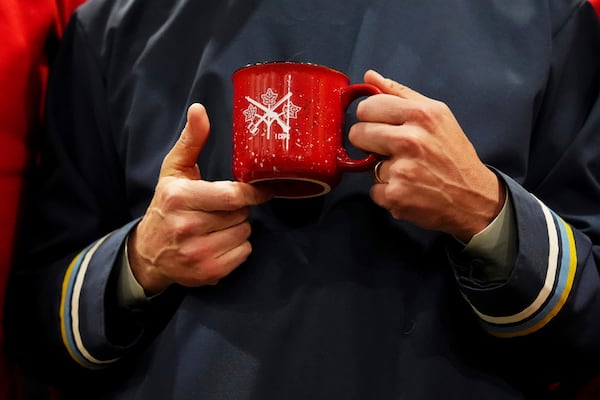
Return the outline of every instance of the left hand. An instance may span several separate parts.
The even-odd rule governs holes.
[[[371,96],[359,103],[357,110],[358,122],[350,129],[349,138],[353,145],[365,151],[380,154],[387,158],[381,166],[379,175],[385,183],[373,185],[371,195],[374,202],[389,211],[394,218],[409,221],[422,228],[445,232],[466,243],[477,233],[487,227],[500,211],[505,201],[505,191],[502,181],[479,158],[476,151],[446,104],[429,98],[373,71],[365,73],[365,81],[379,88],[384,94]]]

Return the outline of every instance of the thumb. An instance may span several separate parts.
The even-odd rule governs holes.
[[[429,98],[417,92],[412,89],[397,82],[391,79],[383,77],[381,74],[373,70],[368,70],[364,76],[364,81],[377,87],[385,93],[411,100],[425,100]]]
[[[204,106],[198,103],[194,103],[189,108],[187,114],[187,122],[180,136],[163,161],[160,174],[161,177],[168,176],[182,176],[191,179],[200,179],[200,172],[197,163],[197,159],[208,137],[210,129],[210,122]]]

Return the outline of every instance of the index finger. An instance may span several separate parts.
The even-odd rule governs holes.
[[[412,89],[393,80],[385,77],[373,70],[368,70],[364,75],[364,81],[375,86],[385,93],[397,96],[402,98],[414,100],[425,100],[429,98]]]
[[[259,189],[249,184],[240,182],[226,181],[182,180],[180,182],[181,186],[182,206],[190,210],[194,210],[210,212],[213,211],[232,211],[241,209],[247,207],[261,204],[271,199],[272,194],[264,189]]]

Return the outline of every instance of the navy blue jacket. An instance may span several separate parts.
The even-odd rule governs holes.
[[[51,78],[48,102],[48,134],[41,142],[40,165],[33,174],[24,215],[18,262],[10,284],[6,326],[10,350],[29,370],[60,385],[69,399],[289,399],[507,399],[540,398],[551,382],[573,385],[600,367],[600,282],[598,269],[600,234],[600,31],[592,6],[580,0],[319,1],[225,0],[91,0],[78,10],[67,32]],[[515,209],[518,235],[518,256],[507,281],[489,282],[476,275],[482,261],[461,258],[454,239],[396,220],[369,199],[373,177],[368,173],[346,174],[338,187],[324,197],[306,200],[273,200],[251,211],[253,253],[247,261],[215,287],[173,288],[136,311],[118,308],[115,297],[115,271],[125,238],[149,205],[162,159],[181,132],[189,103],[204,103],[211,119],[211,135],[198,161],[204,180],[231,180],[231,73],[245,64],[273,60],[300,61],[327,65],[347,73],[357,83],[370,68],[449,105],[483,161],[505,180]]]

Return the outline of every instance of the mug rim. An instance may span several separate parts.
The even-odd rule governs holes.
[[[343,76],[348,79],[350,79],[348,75],[341,71],[323,64],[314,63],[310,62],[292,61],[264,61],[260,62],[250,63],[238,68],[234,71],[232,75],[234,75],[243,70],[250,69],[256,67],[266,66],[273,65],[294,65],[301,66],[314,67],[322,70],[326,70]]]

